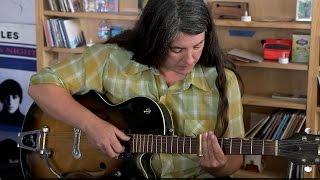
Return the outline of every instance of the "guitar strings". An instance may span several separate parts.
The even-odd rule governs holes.
[[[149,141],[149,146],[143,145],[139,148],[144,148],[148,151],[154,150],[156,145],[155,142],[157,138],[157,146],[160,146],[162,144],[167,144],[171,149],[171,145],[174,152],[179,151],[183,151],[179,144],[185,143],[185,149],[188,149],[190,145],[190,137],[164,136],[160,135],[137,135],[140,137],[135,137],[133,136],[129,143],[134,141],[137,143]],[[255,153],[260,153],[260,149],[263,148],[267,149],[275,146],[275,142],[272,140],[248,139],[242,139],[242,145],[241,143],[241,139],[237,138],[228,138],[223,138],[223,148],[227,148],[230,147],[230,143],[232,139],[232,154],[238,149],[242,147],[242,151],[245,152],[244,150],[254,145],[255,148],[252,150],[252,154]],[[304,145],[308,145],[303,148],[303,150],[310,150],[317,151],[318,141],[311,142],[309,141],[305,142],[300,140],[279,140],[280,146],[292,146],[292,143],[300,143],[299,146]],[[196,151],[199,144],[198,139],[191,137],[191,148],[194,153],[195,149]],[[49,134],[47,138],[54,137],[62,138],[65,137],[72,137],[69,132],[69,135],[67,136],[59,134],[57,135],[53,134]],[[291,153],[300,154],[299,152],[287,150],[288,149],[280,148],[281,153]],[[68,142],[72,142],[74,139],[62,139],[59,141]],[[87,142],[88,139],[82,136],[80,142]],[[264,145],[260,144],[256,144],[259,142],[262,143],[264,140]],[[151,144],[150,139],[151,141],[152,137],[154,142]],[[251,146],[251,140],[254,140],[253,144]],[[220,144],[222,139],[219,137]],[[174,146],[177,146],[178,141],[178,149]],[[165,141],[166,137],[167,137],[167,142]],[[149,140],[145,140],[149,137]],[[162,137],[162,142],[160,141]],[[172,145],[170,144],[172,140]],[[136,144],[132,146],[137,146]],[[141,149],[138,150],[141,151]],[[184,151],[187,152],[187,150]]]

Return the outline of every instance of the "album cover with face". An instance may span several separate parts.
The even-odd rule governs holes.
[[[33,102],[31,98],[28,94],[29,79],[36,71],[36,56],[35,33],[35,25],[29,25],[5,23],[0,23],[0,154],[0,179],[2,175],[18,173],[18,170],[13,172],[12,170],[16,169],[19,165],[19,148],[17,148],[17,144],[18,134],[21,130],[25,116],[30,106]]]

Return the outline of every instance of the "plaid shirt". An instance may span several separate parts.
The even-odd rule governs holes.
[[[169,87],[160,75],[158,70],[141,64],[131,60],[132,53],[121,48],[115,45],[96,45],[86,50],[83,54],[73,57],[41,70],[31,78],[31,84],[48,83],[53,83],[66,89],[72,94],[83,94],[93,89],[105,94],[112,102],[117,104],[136,96],[147,96],[165,105],[169,110],[172,116],[175,134],[178,135],[195,136],[200,133],[214,130],[216,122],[219,96],[215,83],[217,73],[215,67],[203,67],[199,65],[195,66],[192,72],[188,74],[184,80],[180,81]],[[202,176],[206,174],[199,166],[197,155],[173,154],[155,154],[152,159],[152,165],[156,173],[162,177],[195,177]],[[242,108],[240,92],[236,76],[232,71],[226,69],[227,83],[227,96],[229,103],[229,125],[224,137],[244,137],[244,129],[242,117]]]

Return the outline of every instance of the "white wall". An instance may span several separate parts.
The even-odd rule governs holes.
[[[37,0],[0,0],[0,22],[9,23],[14,23],[31,24],[35,24],[35,1]]]

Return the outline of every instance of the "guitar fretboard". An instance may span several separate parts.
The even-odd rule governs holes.
[[[172,136],[154,135],[142,134],[135,134],[131,135],[130,144],[130,152],[135,153],[175,153],[194,154],[198,154],[199,150],[199,142],[198,138],[191,137],[187,136],[184,137]],[[219,138],[218,141],[223,150],[225,154],[231,154],[254,155],[276,155],[275,150],[276,142],[269,140],[248,139],[232,138]]]

